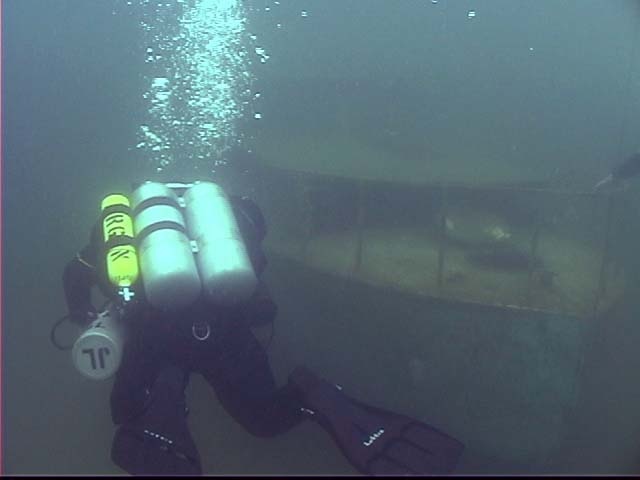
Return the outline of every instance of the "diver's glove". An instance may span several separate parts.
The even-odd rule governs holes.
[[[92,321],[96,319],[98,315],[96,310],[94,306],[90,304],[86,306],[81,308],[75,308],[69,312],[69,318],[71,322],[79,326],[84,327],[88,326]]]

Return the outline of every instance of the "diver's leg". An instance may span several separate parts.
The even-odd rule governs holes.
[[[169,364],[159,372],[149,391],[142,412],[121,424],[115,435],[111,452],[111,458],[119,467],[131,474],[151,474],[198,475],[202,474],[199,454],[190,434],[186,420],[187,414],[184,391],[188,381],[188,375],[183,369]]]
[[[134,338],[125,344],[121,365],[116,374],[110,397],[111,415],[114,424],[118,425],[140,414],[146,405],[150,390],[162,366],[160,358],[147,349],[143,348]]]
[[[185,397],[185,389],[188,382],[188,373],[182,369],[169,363],[163,355],[154,347],[138,341],[140,337],[133,337],[125,347],[122,364],[118,371],[111,395],[111,412],[114,423],[120,425],[115,435],[110,456],[116,465],[131,474],[201,474],[200,459],[186,422],[187,411]]]
[[[288,385],[278,389],[264,349],[248,329],[242,333],[237,332],[223,344],[221,354],[207,358],[199,370],[213,389],[226,411],[251,434],[261,437],[270,437],[286,432],[303,420],[304,416],[300,409],[300,405],[296,388]]]

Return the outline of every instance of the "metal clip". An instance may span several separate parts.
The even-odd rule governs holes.
[[[211,332],[209,324],[206,322],[201,322],[195,321],[192,325],[192,333],[195,338],[200,341],[206,341],[209,337]],[[203,333],[203,326],[205,327]]]

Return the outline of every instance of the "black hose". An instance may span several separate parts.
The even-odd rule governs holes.
[[[66,345],[62,345],[57,341],[56,336],[56,332],[59,326],[66,320],[70,318],[69,313],[56,321],[52,327],[50,333],[50,340],[53,345],[58,349],[62,351],[68,351],[72,349],[73,343]],[[106,307],[110,300],[106,300],[102,306],[100,311],[103,311]]]
[[[69,315],[65,315],[55,322],[51,329],[50,334],[50,339],[52,344],[58,349],[62,351],[68,351],[73,347],[73,343],[66,345],[62,345],[57,341],[56,336],[56,330],[65,320],[69,319]]]

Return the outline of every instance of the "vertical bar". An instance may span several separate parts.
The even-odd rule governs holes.
[[[301,186],[301,202],[303,210],[305,224],[302,242],[301,255],[303,259],[307,257],[307,251],[314,232],[314,222],[313,205],[311,179],[309,176],[305,175],[302,179]]]
[[[362,258],[363,230],[365,217],[366,185],[364,179],[357,182],[357,211],[355,239],[356,243],[355,259],[353,267],[353,274],[356,276],[360,269]]]
[[[533,308],[532,301],[533,277],[535,267],[535,261],[537,253],[539,237],[540,227],[540,216],[538,211],[536,214],[536,221],[534,229],[531,240],[531,244],[529,260],[528,275],[526,297],[526,305]]]
[[[614,203],[613,194],[609,193],[607,196],[606,220],[605,234],[599,278],[599,282],[593,309],[594,315],[597,315],[598,309],[602,298],[606,293],[606,265],[608,261],[610,246],[610,235]]]
[[[447,191],[446,186],[443,182],[440,187],[441,193],[441,213],[439,225],[439,240],[438,259],[437,282],[438,293],[442,295],[443,285],[443,274],[445,257],[446,237],[447,200]]]

